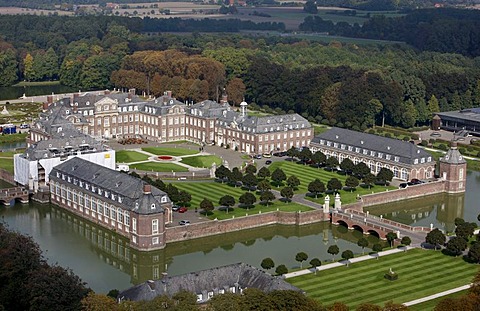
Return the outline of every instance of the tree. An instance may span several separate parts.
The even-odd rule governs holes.
[[[458,225],[457,226],[455,230],[456,235],[465,239],[466,240],[468,240],[474,233],[476,225],[475,223],[474,223],[465,222]]]
[[[331,260],[335,260],[335,256],[340,252],[339,247],[336,245],[331,245],[327,250],[328,253],[331,254],[333,259]]]
[[[297,156],[298,156],[299,153],[297,149],[293,146],[291,148],[287,150],[287,156],[291,159],[292,159]]]
[[[247,165],[246,169],[245,167],[245,171],[247,174],[251,174],[255,175],[257,171],[257,169],[255,165]]]
[[[386,236],[386,238],[389,243],[390,247],[393,247],[393,242],[396,238],[397,240],[397,234],[394,232],[388,232]]]
[[[222,184],[224,180],[229,178],[231,173],[230,170],[223,165],[221,165],[216,169],[215,174],[216,178],[220,179],[222,182]]]
[[[305,165],[307,161],[311,159],[312,155],[312,153],[308,147],[303,147],[301,151],[297,154]]]
[[[266,205],[269,205],[271,200],[272,201],[275,200],[275,196],[271,191],[267,190],[263,192],[262,192],[260,196],[260,200],[263,202],[266,202]]]
[[[249,192],[247,192],[240,196],[239,201],[241,203],[247,207],[247,209],[248,209],[253,206],[257,199],[255,195]]]
[[[17,79],[17,72],[18,62],[16,56],[15,50],[14,50],[13,46],[9,45],[10,46],[4,48],[0,48],[0,72],[3,72],[0,76],[0,86],[9,86],[13,84]]]
[[[262,169],[261,167],[257,174],[257,177],[264,179],[265,179],[271,176],[270,171],[267,167],[263,166]]]
[[[411,240],[408,236],[404,236],[403,238],[402,236],[401,243],[403,245],[408,246],[410,245],[412,241]]]
[[[364,248],[368,246],[368,244],[369,244],[367,239],[363,237],[362,237],[358,240],[357,245],[360,247],[362,247],[362,255],[364,252]]]
[[[390,170],[386,168],[381,168],[376,177],[378,181],[384,184],[386,184],[387,181],[391,181],[393,177],[393,172]]]
[[[469,259],[476,263],[480,263],[480,243],[478,242],[477,242],[470,246],[467,256]]]
[[[226,207],[227,213],[230,208],[235,205],[235,199],[230,195],[224,195],[226,196],[222,196],[219,200],[219,204]]]
[[[235,187],[237,186],[237,182],[242,181],[243,177],[243,176],[242,172],[237,168],[239,167],[234,167],[231,172],[230,177],[229,175],[229,179],[233,184],[234,182]]]
[[[312,161],[319,166],[324,163],[325,163],[326,159],[326,158],[325,154],[320,151],[316,151],[312,156]]]
[[[183,190],[180,190],[178,196],[178,200],[176,201],[182,205],[185,205],[191,201],[192,197],[189,193]]]
[[[250,187],[253,187],[257,185],[258,184],[258,180],[257,180],[256,176],[251,173],[247,173],[243,178],[242,180],[243,184],[249,188],[250,191]]]
[[[447,251],[456,257],[457,256],[461,254],[467,247],[467,241],[462,237],[457,237],[459,236],[451,238],[447,243],[446,246]]]
[[[348,159],[350,158],[345,158],[340,164],[340,168],[347,174],[349,174],[354,171],[353,170],[355,165],[352,160]]]
[[[360,178],[361,178],[367,174],[370,173],[370,169],[365,163],[361,162],[357,163],[359,164],[354,165],[353,172],[354,174]]]
[[[27,81],[31,81],[34,78],[35,74],[33,64],[34,64],[34,60],[33,56],[29,53],[28,52],[24,59],[24,70],[23,75],[24,73],[24,77]]]
[[[314,268],[315,274],[316,276],[317,271],[317,267],[320,267],[321,265],[321,260],[317,258],[313,258],[310,262],[310,265]]]
[[[294,175],[290,175],[292,176],[288,177],[287,181],[286,181],[288,186],[293,189],[296,189],[300,184],[300,180]]]
[[[277,187],[281,185],[283,181],[287,179],[286,175],[282,169],[278,168],[276,169],[275,169],[271,176],[272,181],[277,185]]]
[[[342,188],[342,184],[341,181],[336,178],[333,178],[329,180],[327,184],[327,189],[331,191],[336,192]]]
[[[261,267],[266,270],[268,270],[274,267],[275,267],[274,261],[270,258],[264,258],[261,263]]]
[[[361,303],[356,309],[356,311],[382,311],[382,308],[380,306],[369,303]]]
[[[246,87],[241,78],[233,78],[227,83],[226,88],[226,92],[228,95],[228,99],[230,99],[233,103],[233,104],[238,106],[242,102],[245,95]]]
[[[301,265],[301,268],[303,268],[302,265],[304,260],[305,262],[308,258],[308,255],[304,252],[300,252],[296,254],[295,259],[298,263],[299,261]]]
[[[303,9],[303,11],[310,14],[316,14],[318,13],[318,9],[315,1],[313,0],[309,0],[304,4]]]
[[[94,292],[90,292],[85,298],[83,298],[81,302],[82,306],[81,310],[88,311],[115,311],[119,310],[118,303],[111,297],[101,294],[95,294]]]
[[[349,264],[349,259],[353,258],[354,256],[353,252],[350,250],[346,250],[342,252],[341,257],[346,260],[347,264],[347,268]]]
[[[373,252],[377,253],[377,260],[379,257],[378,253],[382,251],[383,249],[382,245],[378,243],[377,243],[375,244],[374,244],[372,248]]]
[[[270,184],[267,180],[263,180],[259,182],[257,186],[257,189],[261,191],[262,192],[269,190],[271,190],[271,186]]]
[[[436,228],[426,234],[426,242],[434,246],[435,251],[436,250],[438,245],[442,245],[445,243],[446,239],[445,235],[437,228]]]
[[[281,196],[286,199],[287,202],[290,202],[294,194],[293,189],[290,187],[284,187],[280,192]]]
[[[345,182],[345,186],[351,189],[350,190],[352,193],[354,189],[359,185],[359,181],[356,177],[352,176],[348,176]]]
[[[428,106],[427,104],[428,110],[433,117],[434,112],[435,113],[441,112],[440,111],[439,103],[435,95],[432,95],[428,102]]]
[[[369,174],[364,175],[363,179],[362,179],[364,184],[369,187],[370,190],[371,186],[375,181],[375,176],[371,173],[367,173]]]
[[[313,181],[309,183],[308,187],[308,191],[311,193],[315,194],[315,198],[318,198],[318,194],[323,192],[325,191],[325,187],[324,183],[317,178]]]
[[[276,274],[278,275],[282,275],[288,273],[288,268],[283,264],[278,266],[277,267],[275,271]]]
[[[200,208],[203,209],[206,215],[210,214],[214,209],[213,201],[212,203],[208,198],[204,198],[200,203]]]
[[[326,159],[326,166],[332,170],[333,170],[337,168],[339,164],[337,158],[330,156],[330,157]]]

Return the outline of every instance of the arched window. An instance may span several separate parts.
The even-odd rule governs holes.
[[[394,166],[393,169],[393,174],[395,178],[398,178],[399,176],[399,172],[398,167]]]

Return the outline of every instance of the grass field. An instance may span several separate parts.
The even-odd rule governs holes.
[[[27,133],[16,133],[18,134],[2,135],[0,137],[0,143],[21,142],[25,142],[26,136],[27,138]]]
[[[119,150],[121,151],[116,151],[116,162],[121,163],[128,163],[142,161],[148,160],[149,156],[135,151]]]
[[[341,267],[318,272],[317,275],[311,274],[289,279],[288,282],[306,291],[307,295],[320,301],[326,306],[338,301],[342,302],[353,308],[365,302],[381,305],[389,301],[396,303],[402,303],[420,298],[470,283],[473,278],[478,271],[478,265],[465,263],[461,258],[450,257],[431,250],[414,249],[407,252],[382,257],[378,260],[370,260],[353,264],[348,267]],[[399,276],[398,280],[389,281],[384,278],[384,274],[388,272],[391,267]]]
[[[172,163],[166,163],[148,162],[144,162],[146,163],[141,163],[130,165],[130,169],[134,169],[146,171],[161,172],[188,172],[188,169],[182,166]]]
[[[180,183],[175,183],[175,186],[180,189],[186,191],[192,195],[191,208],[199,207],[201,201],[206,197],[213,202],[214,206],[218,206],[220,198],[225,195],[230,195],[235,198],[237,204],[240,196],[247,191],[240,188],[242,187],[233,187],[228,185],[215,182],[182,182]],[[235,207],[233,211],[227,212],[215,210],[213,215],[210,215],[209,218],[214,219],[214,218],[223,219],[232,218],[232,216],[238,217],[243,216],[247,213],[251,215],[256,214],[261,210],[262,212],[275,211],[278,209],[284,211],[307,211],[312,209],[308,207],[294,203],[286,203],[276,200],[268,206],[259,205],[258,201],[254,208],[247,209]]]
[[[442,300],[448,298],[456,298],[460,296],[468,294],[466,289],[465,291],[461,291],[453,294],[448,295],[435,299],[411,306],[408,307],[410,311],[430,311],[434,310],[435,306]]]
[[[209,168],[211,167],[213,163],[216,163],[217,167],[221,165],[222,164],[222,160],[217,156],[212,155],[209,155],[205,156],[201,156],[187,157],[182,159],[181,162],[190,166],[202,168],[202,167]]]
[[[141,150],[157,155],[161,155],[180,156],[191,155],[199,153],[198,149],[177,148],[159,147],[145,147]]]
[[[279,161],[274,163],[268,168],[273,172],[276,168],[280,168],[284,171],[288,178],[289,176],[294,175],[298,177],[301,183],[296,193],[307,193],[308,184],[312,181],[317,178],[321,180],[326,185],[331,178],[338,178],[344,186],[347,176],[338,174],[339,173],[326,171],[322,168],[313,168],[307,165],[303,165],[290,161]],[[394,187],[387,187],[375,185],[371,189],[359,187],[353,192],[341,190],[339,191],[341,198],[343,204],[355,202],[357,194],[360,195],[370,194],[373,192],[381,192],[387,189],[391,190],[396,188]],[[312,201],[318,201],[319,203],[323,203],[323,198],[315,200],[313,198]]]
[[[11,173],[14,173],[14,167],[13,156],[12,158],[6,159],[0,159],[0,168],[4,169]]]

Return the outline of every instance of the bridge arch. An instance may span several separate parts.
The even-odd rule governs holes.
[[[352,226],[353,230],[355,230],[361,232],[362,234],[364,233],[364,229],[360,226],[358,225],[354,225]]]
[[[344,221],[342,220],[337,220],[337,224],[344,227],[349,228],[348,224]]]
[[[371,229],[367,231],[369,235],[376,236],[374,237],[380,238],[380,234],[375,230]]]

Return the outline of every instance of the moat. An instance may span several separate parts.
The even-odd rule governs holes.
[[[348,249],[360,254],[361,250],[356,244],[360,232],[344,232],[343,228],[324,223],[299,227],[293,226],[274,226],[170,244],[163,250],[151,252],[139,252],[129,248],[127,240],[120,236],[77,217],[55,206],[31,202],[23,205],[17,204],[12,207],[0,207],[0,215],[10,228],[32,236],[44,252],[44,256],[51,262],[70,268],[84,280],[95,291],[106,292],[114,288],[123,289],[146,280],[158,278],[165,272],[171,275],[179,274],[242,261],[258,267],[263,258],[271,257],[277,265],[284,264],[289,268],[299,267],[294,257],[297,252],[304,251],[309,255],[309,259],[317,257],[323,260],[332,259],[326,251],[331,244],[337,244],[341,251]],[[465,195],[455,196],[438,195],[410,201],[369,208],[371,213],[412,225],[427,226],[431,223],[447,231],[452,231],[455,217],[461,217],[468,221],[476,221],[479,210],[476,203],[479,199],[480,172],[469,172],[467,179],[467,191]]]

